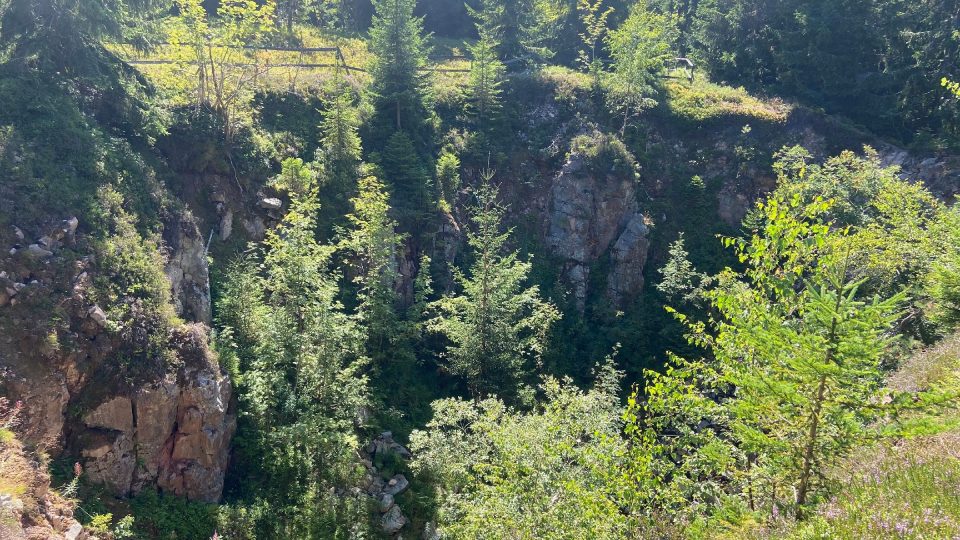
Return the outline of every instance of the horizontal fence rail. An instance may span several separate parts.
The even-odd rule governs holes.
[[[266,68],[293,68],[320,69],[341,67],[348,71],[353,71],[366,73],[367,69],[347,64],[343,51],[338,47],[298,47],[229,45],[221,45],[217,48],[241,49],[245,50],[299,53],[301,55],[307,55],[321,53],[335,53],[337,63],[295,62],[271,63],[262,64]],[[133,65],[161,65],[184,64],[198,64],[196,60],[147,59],[126,58],[126,63]],[[450,68],[428,67],[419,69],[423,72],[454,73],[469,73],[470,69],[458,68]],[[225,63],[229,67],[254,67],[261,64],[247,63]],[[451,55],[443,59],[458,60],[467,60],[466,56],[456,55]],[[160,42],[158,46],[172,46],[173,44],[166,42]],[[205,44],[179,44],[183,46],[205,46]]]

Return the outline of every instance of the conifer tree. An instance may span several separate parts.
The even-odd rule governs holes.
[[[481,0],[479,9],[468,9],[476,22],[479,34],[489,36],[493,43],[499,59],[509,63],[512,69],[519,69],[532,62],[543,60],[551,57],[553,53],[545,45],[555,32],[561,10],[557,9],[549,2],[539,2],[535,0]]]
[[[390,189],[393,194],[393,206],[396,211],[401,230],[408,232],[420,232],[434,206],[431,175],[420,161],[411,138],[404,131],[398,131],[390,137],[383,152],[380,165],[390,181]]]
[[[638,2],[631,10],[630,14],[621,26],[607,35],[606,42],[613,61],[613,70],[609,79],[608,101],[611,108],[623,115],[621,133],[625,130],[631,117],[643,110],[656,104],[654,98],[657,92],[657,75],[673,54],[672,47],[676,32],[676,22],[673,17],[658,14],[647,8],[644,2]]]
[[[426,67],[428,46],[423,31],[423,20],[414,16],[415,0],[374,0],[375,13],[370,31],[370,47],[373,54],[371,73],[373,78],[372,89],[376,97],[376,105],[385,125],[392,125],[395,130],[406,130],[414,134],[424,122],[428,115],[428,79],[421,69]]]
[[[358,132],[360,122],[354,103],[354,96],[343,80],[339,68],[333,90],[334,96],[327,100],[320,127],[322,133],[321,146],[317,152],[317,157],[323,166],[327,182],[344,189],[355,184],[358,177],[358,169],[361,159],[361,142]]]
[[[501,108],[501,86],[505,71],[505,65],[497,58],[496,47],[497,43],[493,35],[479,27],[480,39],[470,47],[472,58],[468,87],[468,112],[475,120],[481,132],[488,128],[490,122],[497,114]]]
[[[882,383],[881,360],[890,339],[886,336],[904,295],[858,299],[859,282],[850,281],[850,255],[845,230],[834,230],[823,219],[830,205],[819,199],[808,204],[774,198],[759,206],[761,228],[748,240],[727,239],[747,268],[742,274],[728,269],[716,277],[716,285],[704,293],[714,313],[708,323],[688,322],[692,341],[710,351],[711,359],[700,361],[675,360],[666,375],[652,374],[644,400],[632,400],[632,432],[641,435],[640,451],[663,499],[688,500],[711,484],[716,491],[700,500],[709,504],[725,490],[745,492],[752,507],[789,506],[800,516],[815,493],[823,489],[822,477],[828,467],[867,438],[871,421],[894,409],[881,399]],[[712,481],[720,477],[739,479],[720,486]],[[766,493],[764,501],[755,500],[755,493]]]
[[[358,411],[367,404],[367,383],[360,371],[366,362],[359,328],[338,302],[338,276],[329,269],[333,247],[319,244],[315,239],[316,215],[318,210],[316,181],[300,191],[291,191],[291,209],[276,228],[268,232],[263,244],[262,262],[242,261],[231,269],[219,315],[221,326],[232,328],[233,351],[240,365],[240,399],[243,412],[238,451],[245,462],[259,465],[249,470],[251,495],[270,500],[275,513],[263,521],[265,537],[327,538],[340,536],[360,523],[364,513],[362,500],[332,495],[332,488],[357,481],[355,455],[357,440],[353,425]]]
[[[397,311],[399,300],[395,285],[398,276],[397,265],[397,255],[403,239],[396,231],[396,223],[389,215],[389,196],[382,182],[375,177],[369,176],[360,180],[358,195],[352,199],[353,212],[347,216],[351,224],[350,234],[344,239],[343,247],[350,252],[356,276],[353,281],[359,286],[358,319],[366,330],[367,352],[377,365],[400,352],[412,353],[408,351],[399,351],[395,345],[405,333]]]
[[[533,363],[537,362],[545,348],[550,329],[560,315],[555,306],[541,298],[538,286],[524,286],[532,264],[520,259],[518,252],[505,252],[510,231],[501,232],[503,210],[496,201],[497,190],[488,183],[492,175],[487,174],[478,193],[478,204],[472,218],[476,230],[468,234],[474,257],[468,274],[454,268],[454,276],[461,289],[459,294],[442,298],[433,304],[439,315],[429,322],[431,329],[445,336],[449,342],[445,354],[448,371],[465,380],[472,395],[477,398],[494,394],[513,400],[521,394],[525,376]]]

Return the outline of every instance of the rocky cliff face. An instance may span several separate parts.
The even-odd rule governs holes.
[[[229,379],[222,375],[206,344],[206,330],[198,324],[176,330],[173,339],[183,366],[176,374],[170,374],[135,389],[128,395],[112,396],[82,417],[83,428],[73,442],[84,460],[89,478],[110,487],[116,494],[129,495],[153,484],[168,492],[195,500],[214,502],[220,498],[229,451],[229,443],[235,428],[235,420],[229,408],[231,389]]]
[[[591,266],[609,251],[611,255],[610,271],[607,277],[607,293],[617,306],[643,286],[642,275],[649,245],[644,216],[640,213],[636,195],[636,180],[632,175],[598,174],[587,167],[585,156],[572,152],[551,185],[546,242],[553,253],[564,259],[563,275],[570,283],[577,306],[583,310],[589,289]]]
[[[165,337],[150,334],[150,319],[119,326],[91,297],[90,288],[98,276],[98,266],[82,235],[83,225],[72,218],[43,236],[32,250],[26,240],[30,235],[19,229],[0,238],[14,244],[0,261],[0,288],[6,297],[0,307],[0,395],[24,402],[21,429],[25,443],[43,448],[53,457],[63,453],[74,457],[83,465],[87,479],[106,485],[117,495],[126,496],[151,486],[196,500],[215,501],[220,497],[236,417],[231,407],[231,384],[208,345],[207,324],[210,320],[210,302],[205,245],[193,220],[186,212],[169,221],[165,230],[166,270],[177,315],[193,323],[174,325]],[[142,354],[145,341],[164,339],[157,353]]]

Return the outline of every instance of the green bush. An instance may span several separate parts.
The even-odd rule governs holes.
[[[218,509],[216,505],[193,502],[167,494],[161,495],[151,489],[142,492],[130,501],[130,506],[134,520],[134,529],[139,538],[162,540],[205,540],[211,537],[217,526]]]
[[[590,170],[600,174],[621,174],[636,175],[636,163],[633,155],[622,141],[614,135],[596,131],[590,134],[578,135],[571,140],[570,147],[570,154],[586,157]]]

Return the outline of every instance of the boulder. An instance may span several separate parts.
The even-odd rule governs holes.
[[[405,491],[409,486],[409,482],[403,474],[397,474],[389,480],[385,489],[385,493],[395,496]]]
[[[44,248],[37,244],[30,244],[27,249],[27,253],[32,257],[37,258],[48,258],[52,256],[53,252],[49,250]]]
[[[108,319],[106,314],[99,306],[95,305],[87,309],[87,317],[92,320],[101,328],[106,327]]]
[[[384,533],[391,535],[398,533],[407,523],[407,518],[402,513],[398,506],[394,505],[381,518],[381,526]]]
[[[393,495],[387,493],[383,493],[380,497],[378,501],[378,507],[380,512],[384,513],[391,509],[395,504]]]
[[[269,197],[265,197],[260,199],[259,204],[261,208],[268,210],[278,210],[282,209],[282,202],[279,198]]]

